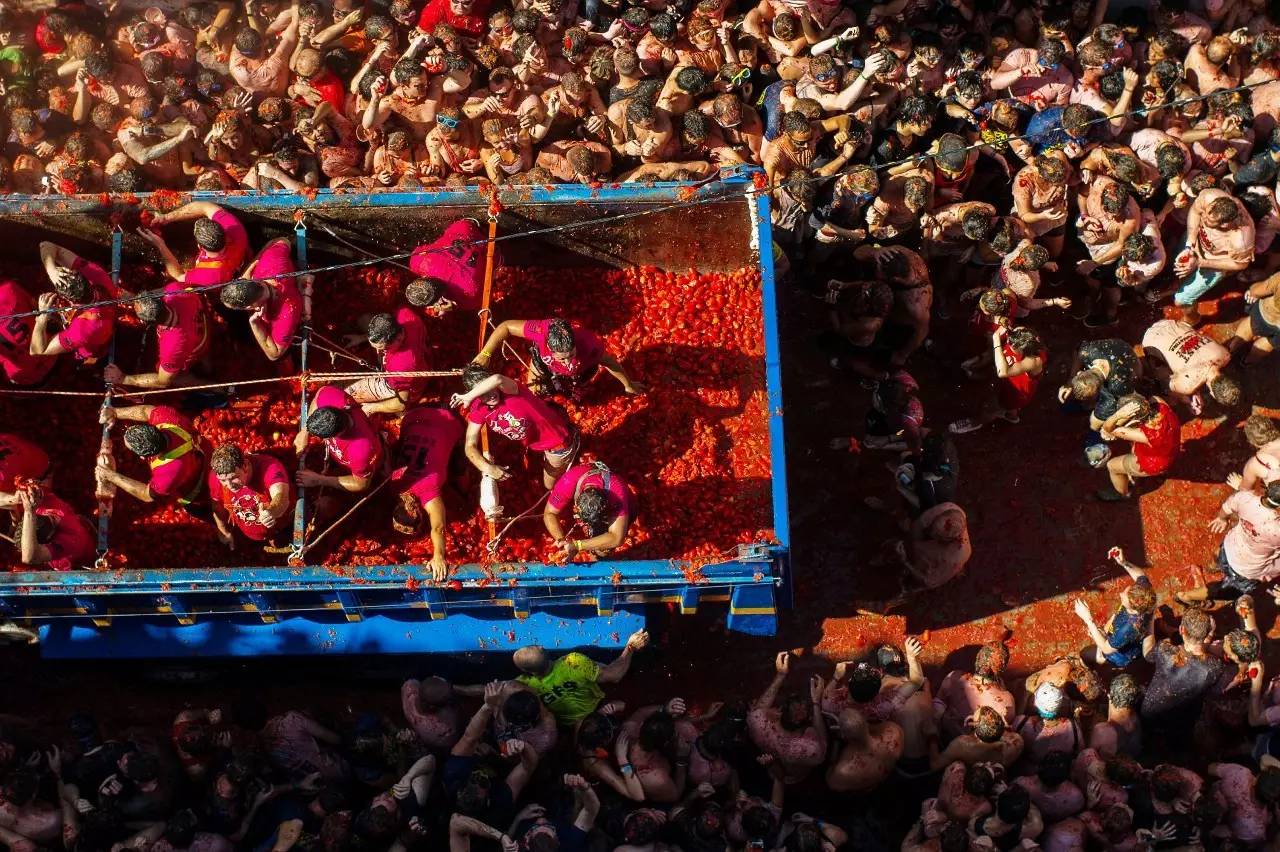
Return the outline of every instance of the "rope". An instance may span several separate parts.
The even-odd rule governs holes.
[[[523,512],[508,521],[501,531],[494,536],[486,546],[486,550],[491,557],[496,557],[497,550],[502,540],[516,522],[525,519],[541,506],[543,502],[548,499],[550,491],[546,491],[538,499],[535,503]]]
[[[302,547],[299,553],[300,557],[304,556],[324,539],[331,531],[337,527],[374,496],[386,485],[392,481],[391,477],[387,477],[361,497],[348,511],[338,518],[317,536],[313,538]]]
[[[101,398],[106,394],[122,397],[135,397],[179,393],[189,393],[206,390],[298,381],[314,384],[332,380],[360,379],[374,377],[403,378],[439,378],[456,377],[462,374],[462,369],[431,371],[388,371],[312,373],[287,376],[217,382],[177,387],[131,390],[118,388],[107,392],[97,391],[67,391],[32,389],[18,389],[0,388],[0,394],[87,397]]]
[[[488,240],[485,259],[485,268],[481,307],[478,313],[480,321],[477,351],[483,348],[487,335],[487,324],[489,320],[494,271],[495,251],[497,236],[497,217],[490,214]],[[481,455],[488,460],[490,455],[489,430],[483,426],[480,430]],[[490,543],[494,543],[497,535],[496,520],[486,517]],[[492,554],[496,552],[496,543],[488,552]]]
[[[333,354],[349,359],[370,370],[375,370],[376,368],[372,363],[358,356],[342,345],[321,334],[312,328],[309,335],[313,338],[317,338],[330,346],[335,347],[336,351],[323,346],[317,347]],[[313,341],[312,345],[316,345]]]

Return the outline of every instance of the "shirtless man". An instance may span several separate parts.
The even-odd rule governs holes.
[[[876,264],[876,277],[888,283],[893,290],[895,303],[884,323],[901,328],[907,332],[906,338],[890,356],[891,367],[902,367],[929,335],[933,290],[927,264],[917,252],[901,246],[882,247],[860,246],[854,253],[855,260],[872,261]]]
[[[1240,404],[1242,391],[1238,380],[1225,371],[1231,361],[1231,353],[1226,347],[1181,321],[1164,318],[1154,323],[1144,334],[1141,345],[1144,362],[1144,372],[1165,384],[1171,398],[1187,402],[1193,414],[1199,417],[1204,407],[1200,391],[1206,387],[1210,397],[1227,408]]]
[[[1122,673],[1115,676],[1108,688],[1107,716],[1105,720],[1094,724],[1090,730],[1088,743],[1089,747],[1106,756],[1121,754],[1137,759],[1142,752],[1142,726],[1138,712],[1141,694],[1136,680],[1131,674]]]
[[[1081,241],[1091,257],[1077,264],[1077,269],[1086,274],[1092,302],[1101,293],[1100,313],[1091,316],[1087,323],[1097,327],[1114,323],[1121,293],[1111,266],[1119,261],[1123,252],[1126,239],[1138,230],[1141,224],[1141,211],[1126,185],[1104,175],[1099,175],[1077,199],[1080,214],[1076,222]]]
[[[824,761],[827,747],[827,725],[822,713],[823,679],[817,676],[811,677],[809,695],[812,711],[800,694],[794,693],[786,697],[781,707],[773,707],[790,668],[792,655],[783,651],[775,660],[776,674],[774,679],[755,703],[747,718],[747,725],[752,741],[764,752],[770,754],[779,766],[785,783],[798,783]]]
[[[916,228],[932,207],[933,187],[931,172],[916,170],[912,172],[892,176],[882,182],[880,193],[866,210],[865,217],[869,236],[877,240],[889,240],[908,234]]]
[[[1174,262],[1174,274],[1183,281],[1174,295],[1174,304],[1183,309],[1185,321],[1193,324],[1200,320],[1195,303],[1209,293],[1225,276],[1245,269],[1254,260],[1255,227],[1251,216],[1240,201],[1221,189],[1209,188],[1197,195],[1188,212],[1186,239]]]
[[[939,770],[958,760],[968,766],[991,762],[997,763],[1007,769],[1021,756],[1025,746],[1022,737],[1012,730],[1008,730],[1001,715],[992,707],[982,706],[973,714],[971,732],[962,734],[951,741],[945,750],[938,752],[936,736],[931,740],[931,768]]]
[[[419,681],[415,679],[406,680],[401,689],[401,704],[405,719],[421,741],[433,752],[447,752],[458,740],[461,735],[460,719],[452,687],[448,681],[438,676],[432,676]]]
[[[826,787],[837,793],[863,794],[873,791],[891,775],[903,749],[903,729],[893,721],[869,723],[864,715],[856,709],[850,707],[841,712],[838,723],[838,735],[842,743],[840,752],[826,772]]]
[[[1003,642],[988,642],[979,649],[972,673],[956,670],[947,674],[938,688],[934,701],[935,712],[943,735],[949,740],[961,736],[965,731],[966,723],[980,707],[989,707],[997,711],[1006,724],[1011,724],[1015,714],[1014,694],[1003,684],[1002,676],[1009,663],[1009,651]]]
[[[1244,422],[1243,431],[1247,440],[1256,451],[1247,463],[1241,473],[1233,473],[1228,476],[1226,481],[1233,489],[1245,491],[1254,491],[1263,489],[1272,482],[1280,478],[1280,428],[1272,418],[1261,415],[1252,415]]]

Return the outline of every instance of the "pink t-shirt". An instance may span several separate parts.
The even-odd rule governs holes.
[[[1246,579],[1268,582],[1280,574],[1280,512],[1263,505],[1260,495],[1253,492],[1234,492],[1222,505],[1223,512],[1234,513],[1238,520],[1227,533],[1222,545],[1232,570]]]
[[[157,326],[158,367],[171,374],[183,373],[189,370],[194,362],[202,355],[208,345],[208,327],[205,315],[205,301],[202,295],[186,291],[186,285],[171,281],[164,289],[163,302],[174,314],[174,324],[169,326],[161,325]]]
[[[450,224],[436,241],[417,246],[409,262],[410,269],[418,276],[435,279],[442,283],[446,296],[464,310],[478,310],[481,306],[487,245],[475,243],[486,238],[484,230],[472,220],[463,219]]]
[[[396,465],[407,468],[400,482],[400,491],[412,493],[424,507],[433,499],[439,496],[447,479],[448,465],[451,454],[463,436],[464,428],[459,418],[450,410],[432,407],[421,407],[407,412],[402,419]]]
[[[292,255],[292,246],[286,241],[277,241],[264,249],[254,270],[254,277],[261,279],[274,279],[265,283],[273,290],[271,300],[263,312],[273,342],[280,347],[288,346],[293,340],[302,322],[303,308],[303,299],[296,282],[296,278],[292,276],[275,279],[275,276],[296,271]]]
[[[413,308],[404,305],[396,311],[394,318],[403,330],[403,336],[395,343],[387,347],[382,356],[382,368],[388,372],[406,372],[427,370],[427,334],[424,322]],[[411,402],[421,393],[427,382],[425,377],[390,376],[386,378],[387,385],[394,390],[405,392]]]
[[[341,388],[327,385],[316,394],[315,407],[334,407],[345,411],[351,420],[351,425],[344,433],[330,438],[325,442],[333,459],[348,468],[353,476],[364,477],[371,476],[378,466],[381,459],[381,440],[375,428],[358,404]]]
[[[50,554],[50,561],[44,566],[51,570],[61,571],[90,564],[96,555],[96,532],[90,528],[86,519],[81,516],[67,503],[51,493],[45,492],[35,510],[36,515],[49,517],[55,524],[54,536],[45,544]]]
[[[605,473],[593,464],[580,463],[567,470],[555,483],[548,498],[548,507],[559,513],[572,505],[581,489],[587,487],[603,488],[605,484]],[[611,522],[624,513],[630,518],[636,517],[635,497],[627,482],[617,473],[609,471],[606,498],[608,506],[608,517]]]
[[[16,478],[41,479],[49,472],[50,460],[45,451],[35,444],[17,435],[9,433],[0,433],[0,491],[13,492]]]
[[[198,437],[191,420],[170,406],[156,405],[147,420],[151,425],[159,427],[164,424],[177,426],[197,441],[197,446],[180,456],[153,466],[151,470],[150,491],[154,496],[164,498],[177,498],[185,496],[193,489],[203,469],[203,459],[198,449]],[[180,436],[168,430],[160,429],[167,442],[166,453],[185,443]]]
[[[55,358],[31,355],[29,348],[36,317],[11,317],[0,322],[0,369],[14,385],[34,385],[43,380],[57,363]],[[32,312],[36,307],[35,302],[27,291],[13,281],[0,282],[0,316]]]
[[[215,502],[223,506],[233,524],[251,540],[264,541],[271,533],[273,528],[260,523],[260,510],[271,502],[270,490],[273,485],[284,484],[289,491],[290,481],[287,469],[277,458],[264,454],[252,454],[247,459],[250,469],[249,475],[241,488],[233,492],[225,486],[211,469],[208,475],[209,491]]]
[[[576,381],[587,381],[595,375],[605,351],[603,343],[597,335],[580,327],[577,323],[571,323],[575,351],[573,357],[565,362],[554,357],[547,344],[547,335],[552,320],[527,320],[522,329],[523,336],[531,342],[536,350],[540,359],[553,375],[572,378]]]
[[[237,271],[243,266],[248,250],[248,238],[244,227],[236,217],[225,209],[219,209],[209,218],[223,228],[225,235],[224,249],[216,253],[210,253],[201,248],[192,268],[187,271],[183,281],[190,285],[209,285],[225,283],[235,278]]]
[[[89,360],[105,356],[114,332],[116,313],[115,307],[106,307],[74,311],[65,315],[68,319],[67,325],[58,336],[59,341],[65,349],[81,360]],[[91,299],[114,298],[120,294],[106,270],[94,263],[78,258],[72,265],[73,270],[82,274],[91,286]]]
[[[504,395],[496,407],[490,408],[478,400],[470,406],[467,415],[470,422],[486,426],[497,434],[523,445],[533,451],[559,450],[568,444],[571,432],[565,418],[521,385],[516,394]]]
[[[1255,778],[1253,772],[1239,764],[1218,763],[1219,778],[1214,788],[1215,795],[1230,810],[1227,822],[1235,839],[1249,847],[1265,842],[1269,819],[1267,810],[1254,796]]]

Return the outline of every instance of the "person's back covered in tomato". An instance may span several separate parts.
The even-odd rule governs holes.
[[[600,555],[609,553],[621,545],[636,514],[636,496],[626,480],[601,462],[575,464],[559,478],[549,494],[543,518],[548,531],[569,558],[582,550]],[[586,538],[574,540],[572,534],[579,524],[586,530]],[[567,528],[561,518],[569,509],[574,521]]]
[[[14,538],[19,550],[19,560],[24,565],[43,570],[65,571],[77,567],[87,567],[92,563],[96,554],[96,534],[86,518],[80,515],[66,502],[50,492],[29,488],[21,488],[17,494],[21,510],[17,511]]]
[[[236,546],[232,526],[252,542],[262,542],[278,538],[292,531],[291,519],[294,500],[288,471],[279,460],[267,454],[247,454],[234,444],[218,446],[211,454],[208,484],[215,523],[222,542],[232,549]]]
[[[431,563],[434,579],[439,582],[447,577],[445,528],[446,516],[442,492],[447,483],[450,458],[463,437],[464,427],[460,418],[450,410],[436,407],[421,407],[408,411],[401,420],[399,444],[396,453],[395,467],[404,469],[398,483],[400,498],[393,510],[392,520],[394,528],[403,534],[416,537],[421,534],[424,518],[429,522],[433,548]]]
[[[102,420],[109,425],[121,420],[131,423],[124,433],[124,443],[133,453],[147,462],[150,472],[148,482],[134,479],[102,464],[95,469],[98,482],[113,484],[134,498],[144,502],[176,502],[193,514],[201,517],[206,511],[204,485],[205,447],[191,420],[176,409],[166,405],[139,405],[127,407],[103,409]]]
[[[118,298],[126,293],[114,283],[103,267],[51,242],[42,242],[39,247],[42,265],[53,287],[53,293],[42,293],[37,299],[37,307],[41,312],[34,320],[29,345],[29,355],[39,358],[47,358],[52,362],[57,355],[70,352],[80,361],[91,364],[106,355],[114,334],[117,308],[112,305],[93,306],[96,302]]]
[[[409,261],[409,268],[419,277],[406,286],[405,297],[410,304],[434,314],[442,314],[455,307],[468,311],[475,311],[481,307],[486,262],[486,232],[475,219],[465,218],[451,223],[436,240],[416,246]]]
[[[343,389],[331,384],[318,390],[304,426],[295,439],[295,450],[300,454],[305,451],[311,437],[317,437],[324,442],[331,460],[347,469],[348,473],[335,476],[304,469],[298,471],[296,483],[303,487],[326,485],[338,487],[350,492],[361,492],[368,488],[373,476],[384,463],[381,435],[358,403]]]

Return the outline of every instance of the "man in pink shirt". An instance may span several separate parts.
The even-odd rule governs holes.
[[[289,240],[281,238],[270,242],[242,273],[243,280],[233,282],[221,289],[219,295],[223,305],[232,310],[250,311],[249,327],[256,341],[270,361],[280,361],[285,358],[303,321],[304,313],[304,300],[309,298],[314,277],[310,275],[292,275],[296,270],[292,256],[292,246]],[[293,371],[286,359],[284,368]]]
[[[481,308],[486,254],[486,233],[477,220],[466,217],[450,224],[436,240],[415,247],[408,266],[419,277],[406,287],[405,296],[408,303],[437,315],[442,314],[455,307],[470,311]]]
[[[115,307],[82,308],[78,306],[127,294],[116,286],[104,268],[50,242],[41,242],[40,247],[41,261],[55,292],[41,294],[37,300],[37,307],[43,311],[63,310],[57,313],[42,313],[35,318],[29,345],[29,355],[49,359],[66,352],[73,353],[77,359],[92,364],[107,353],[114,331],[116,312]],[[52,334],[51,324],[56,320],[63,326],[57,334]]]
[[[377,314],[370,318],[366,333],[369,344],[380,356],[383,371],[390,373],[424,371],[428,369],[425,324],[413,308],[404,305],[393,314]],[[365,414],[399,414],[420,397],[426,384],[426,377],[379,375],[357,381],[347,388],[347,393],[361,405]]]
[[[292,517],[294,500],[287,470],[279,460],[265,453],[246,454],[234,445],[228,444],[216,448],[211,455],[208,482],[214,519],[221,541],[231,549],[235,549],[233,526],[248,540],[261,543],[291,533],[292,525],[285,520]]]
[[[190,292],[179,282],[169,282],[160,293],[145,293],[134,302],[135,312],[142,322],[156,325],[158,359],[156,372],[129,375],[113,363],[104,368],[104,380],[113,385],[153,388],[179,387],[196,383],[188,373],[209,349],[209,323],[206,315],[207,303],[203,294]]]
[[[80,515],[67,503],[51,493],[23,489],[18,492],[21,509],[21,526],[16,535],[21,564],[45,570],[65,571],[77,567],[88,567],[93,561],[96,554],[96,533],[86,518]]]
[[[448,577],[445,534],[446,515],[442,492],[447,481],[449,459],[464,435],[464,427],[459,417],[448,409],[426,406],[408,411],[401,421],[399,444],[396,451],[395,467],[405,469],[398,483],[400,499],[393,511],[392,521],[395,529],[403,534],[416,537],[421,533],[424,517],[429,521],[433,550],[431,564],[434,580],[440,582]]]
[[[645,391],[645,384],[632,380],[618,361],[607,353],[599,336],[575,323],[559,318],[538,320],[508,320],[496,326],[474,361],[484,367],[509,337],[524,339],[530,342],[530,365],[526,379],[531,389],[542,395],[557,394],[578,399],[583,386],[593,379],[602,365],[619,382],[627,394],[637,394]]]
[[[272,52],[267,55],[262,35],[246,24],[236,35],[229,62],[230,75],[238,85],[250,92],[264,97],[285,95],[289,86],[290,76],[289,61],[298,40],[300,16],[295,14]]]
[[[467,392],[451,396],[450,405],[457,407],[468,407],[467,415],[466,452],[468,459],[484,474],[500,482],[509,475],[508,470],[485,457],[480,448],[480,430],[487,427],[497,434],[520,444],[528,450],[543,453],[543,484],[549,491],[572,462],[577,453],[580,436],[566,417],[510,378],[499,374],[493,374],[479,365],[472,365],[463,372],[462,380]]]
[[[194,201],[168,213],[155,215],[149,228],[139,228],[138,234],[158,250],[164,263],[167,274],[176,281],[197,286],[222,284],[232,280],[245,261],[249,249],[247,233],[235,215],[211,202]],[[163,225],[194,220],[193,233],[199,251],[194,263],[188,267],[179,262],[157,230]]]
[[[191,420],[170,406],[158,405],[141,405],[121,408],[103,408],[101,419],[105,426],[120,420],[133,423],[124,431],[124,444],[135,454],[148,462],[151,477],[148,482],[136,480],[103,465],[96,467],[95,476],[98,482],[112,484],[142,502],[175,501],[196,517],[207,516],[203,478],[205,451],[204,445]]]
[[[46,452],[35,444],[18,435],[0,432],[0,507],[11,507],[17,504],[7,499],[15,490],[21,480],[43,481],[50,472],[50,460]]]
[[[612,471],[601,461],[574,465],[557,480],[548,497],[543,517],[547,530],[569,558],[583,551],[606,556],[622,544],[636,512],[636,497],[625,479]],[[575,521],[566,529],[560,517],[571,507]],[[570,536],[579,523],[584,527],[587,537],[576,540]]]
[[[30,352],[30,345],[36,318],[32,316],[13,316],[19,314],[27,314],[35,310],[36,302],[24,288],[12,281],[2,281],[0,285],[0,316],[7,316],[11,318],[0,322],[0,369],[11,384],[28,387],[41,383],[57,363],[54,359],[41,357]]]
[[[331,459],[348,470],[348,474],[332,476],[305,469],[298,470],[296,481],[300,487],[335,486],[349,492],[361,492],[367,489],[375,472],[383,465],[383,449],[381,436],[358,403],[339,387],[330,385],[321,388],[315,397],[304,426],[295,440],[295,449],[300,456],[305,450],[312,435],[324,441]]]
[[[1010,51],[991,78],[990,86],[993,91],[1008,88],[1014,98],[1038,111],[1051,106],[1064,106],[1068,103],[1074,82],[1074,76],[1066,64],[1065,48],[1061,42],[1053,39],[1043,39],[1036,49],[1021,48]]]

